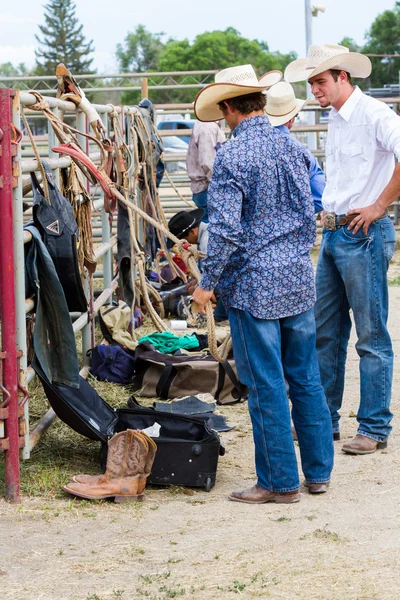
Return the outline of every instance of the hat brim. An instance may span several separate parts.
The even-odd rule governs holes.
[[[332,69],[343,70],[349,73],[352,77],[361,78],[367,78],[371,74],[372,66],[370,59],[366,56],[355,52],[348,52],[330,57],[316,68],[307,68],[307,59],[299,59],[294,61],[287,66],[285,70],[284,77],[287,82],[292,83],[302,81],[306,81],[327,70]]]
[[[246,86],[238,84],[228,83],[214,83],[206,86],[198,92],[194,104],[194,112],[197,119],[204,122],[218,121],[224,118],[218,104],[224,100],[257,92],[261,92],[266,89],[279,82],[282,78],[282,72],[275,70],[265,74],[259,81],[259,85],[255,86]]]
[[[197,227],[200,223],[206,211],[202,208],[198,208],[187,212],[193,217],[194,221],[195,220],[191,228]],[[169,238],[167,238],[167,242],[166,243],[167,249],[171,249],[175,244],[175,242]],[[176,235],[177,239],[182,239],[180,236],[181,234]]]
[[[289,121],[299,113],[310,100],[312,98],[308,98],[305,100],[297,99],[296,97],[295,102],[295,106],[292,110],[287,113],[283,115],[272,115],[267,112],[267,107],[263,110],[268,118],[271,125],[275,127],[283,125]]]

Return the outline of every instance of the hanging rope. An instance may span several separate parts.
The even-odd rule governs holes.
[[[49,192],[48,183],[44,167],[35,142],[28,122],[24,113],[22,109],[21,114],[22,118],[29,137],[35,157],[37,161],[40,172],[42,176],[42,184],[45,198],[47,202],[51,205],[50,195]]]
[[[168,180],[171,186],[174,190],[180,199],[184,202],[191,208],[193,209],[193,203],[185,199],[176,187],[174,183],[170,177],[167,171],[165,170],[164,174]]]
[[[137,241],[137,220],[134,216],[139,216],[145,221],[154,227],[157,232],[161,247],[169,261],[173,273],[178,273],[178,269],[171,259],[171,255],[165,244],[165,236],[173,241],[188,268],[199,284],[201,276],[198,266],[198,260],[204,256],[195,247],[184,240],[180,240],[169,231],[166,219],[155,185],[155,175],[150,167],[151,182],[155,191],[153,202],[146,170],[146,159],[151,150],[151,144],[145,144],[146,131],[141,114],[137,109],[129,109],[126,114],[131,115],[131,132],[136,140],[134,144],[134,160],[128,170],[134,170],[134,176],[129,178],[129,182],[124,181],[122,185],[111,181],[105,170],[107,155],[101,141],[94,136],[80,131],[63,122],[50,110],[48,104],[38,92],[30,92],[37,98],[38,102],[29,108],[42,111],[50,122],[56,135],[61,142],[73,149],[69,154],[88,179],[93,183],[98,182],[113,197],[122,203],[126,208],[129,215],[131,252],[132,264],[136,264],[138,270],[141,296],[148,311],[158,331],[168,331],[168,328],[151,303],[148,284],[145,272],[145,256]],[[219,362],[225,362],[231,348],[231,338],[227,337],[218,349],[217,344],[214,318],[211,302],[207,302],[206,309],[209,347],[212,354]],[[82,149],[73,131],[95,142],[100,147],[101,155],[101,166],[97,168]],[[136,190],[141,166],[143,170],[145,191],[148,203],[153,216],[149,215],[137,205]],[[146,150],[144,157],[140,160],[138,149],[138,139]]]

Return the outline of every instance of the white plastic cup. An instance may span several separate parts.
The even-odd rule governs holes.
[[[170,329],[173,330],[183,330],[187,329],[187,321],[185,320],[171,320],[170,323]]]

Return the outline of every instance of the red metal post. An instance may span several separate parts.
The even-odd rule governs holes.
[[[15,503],[20,503],[19,438],[18,409],[18,387],[19,379],[16,342],[16,314],[15,291],[14,251],[13,234],[13,203],[12,190],[14,181],[13,176],[12,125],[12,100],[16,92],[10,89],[0,89],[0,128],[2,135],[0,142],[0,239],[1,243],[0,258],[0,300],[2,343],[2,349],[6,357],[3,361],[3,384],[9,395],[7,404],[8,415],[5,421],[5,438],[0,441],[0,446],[5,450],[5,492],[6,500]]]

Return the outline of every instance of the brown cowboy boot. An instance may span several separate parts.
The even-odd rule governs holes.
[[[99,483],[105,475],[94,475],[80,474],[72,477],[72,482],[84,484],[93,485]],[[143,455],[141,463],[137,465],[138,471],[135,475],[139,475],[144,471],[145,465],[145,459],[146,461],[145,455]],[[144,443],[146,447],[146,453],[148,450],[148,443],[147,438],[150,439],[145,433],[146,436],[145,441],[141,437],[141,443]],[[136,437],[137,431],[135,430],[129,430],[133,432],[133,436]],[[108,443],[110,446],[110,441],[115,438],[111,438]]]
[[[148,443],[148,453],[147,455],[143,473],[139,475],[138,494],[143,494],[146,484],[148,476],[150,475],[155,456],[157,450],[157,446],[153,439],[142,432],[138,430],[137,435],[145,436]]]
[[[108,447],[107,467],[105,474],[97,477],[87,476],[91,480],[84,479],[85,482],[72,482],[65,486],[64,490],[74,495],[88,499],[103,499],[114,497],[114,502],[122,502],[128,500],[142,500],[144,494],[138,495],[139,475],[144,472],[148,450],[147,440],[136,435],[136,431],[128,429],[115,435],[109,440]]]
[[[145,433],[139,430],[134,430],[134,436],[140,438],[142,443],[146,444],[147,450],[147,455],[143,466],[143,464],[138,465],[138,473],[140,481],[139,486],[138,495],[142,494],[145,487],[147,478],[151,471],[152,466],[157,448],[157,446],[153,440]],[[80,474],[72,477],[72,481],[78,483],[93,485],[98,483],[103,476],[104,475],[92,475]]]

